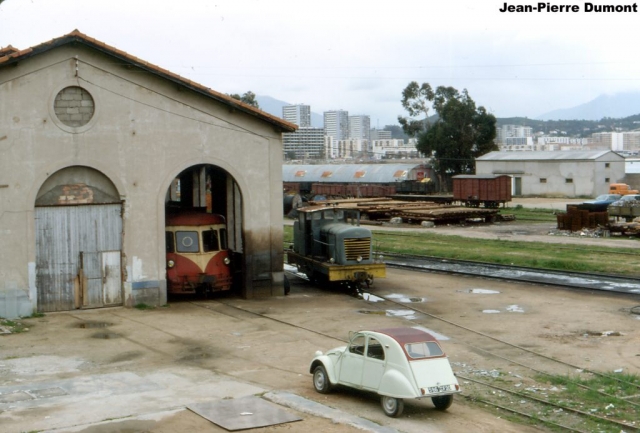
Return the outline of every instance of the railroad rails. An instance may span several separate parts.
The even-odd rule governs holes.
[[[490,363],[491,369],[478,368],[468,363],[451,361],[452,367],[462,386],[461,396],[473,404],[493,412],[499,417],[518,415],[523,423],[547,428],[552,431],[589,432],[625,432],[640,431],[640,382],[637,377],[618,374],[602,374],[564,361],[545,354],[459,324],[430,313],[424,308],[419,308],[409,300],[399,301],[389,297],[364,293],[363,302],[371,297],[378,298],[365,304],[369,314],[384,314],[387,309],[400,306],[418,313],[408,326],[439,329],[438,338],[447,340],[443,333],[455,340],[455,344],[466,347],[470,352],[482,357],[482,361],[474,360],[473,365]],[[256,310],[221,301],[209,301],[205,304],[192,302],[194,305],[232,316],[234,310],[275,322],[280,326],[291,327],[345,343],[344,338],[323,332],[316,327],[305,326],[308,318],[300,318],[299,324],[294,316],[284,321],[273,312],[264,313],[264,309]],[[574,388],[595,395],[597,403],[585,405],[566,396],[575,393]],[[595,376],[606,379],[610,384],[604,387],[600,381],[596,387],[587,381]],[[209,306],[211,302],[219,303],[228,308],[228,313]],[[563,383],[552,382],[557,377],[563,377]]]
[[[482,356],[484,364],[490,363],[491,369],[478,368],[469,363],[451,362],[462,387],[463,397],[501,416],[515,415],[528,419],[528,423],[558,431],[587,432],[623,432],[640,431],[640,380],[637,375],[624,374],[620,371],[602,373],[559,359],[539,348],[533,351],[526,341],[514,343],[430,313],[427,309],[416,306],[421,298],[406,298],[400,301],[395,297],[364,292],[359,295],[367,302],[367,308],[360,313],[388,315],[390,307],[414,311],[409,326],[419,326],[438,329],[438,333],[454,336],[455,343],[466,347],[470,352]],[[386,266],[420,271],[456,274],[573,288],[579,290],[599,291],[634,296],[640,293],[640,280],[608,275],[558,272],[518,267],[490,265],[478,263],[409,256],[385,256]],[[579,393],[592,395],[587,403],[571,396]],[[640,314],[640,306],[630,310],[631,314]]]
[[[596,290],[640,295],[640,279],[611,275],[548,270],[515,266],[498,265],[485,263],[420,256],[403,255],[384,253],[384,261],[387,266],[420,271],[440,272],[444,273],[477,276],[512,281],[559,286],[571,288]]]

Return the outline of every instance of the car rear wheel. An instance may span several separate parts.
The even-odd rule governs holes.
[[[436,396],[432,397],[432,401],[437,410],[445,410],[449,408],[452,404],[453,400],[453,395],[445,395],[443,396]]]
[[[397,417],[401,415],[403,411],[404,407],[404,403],[403,399],[386,396],[381,396],[381,405],[385,414],[390,417]]]
[[[321,364],[314,369],[313,377],[313,381],[314,387],[317,392],[325,394],[330,392],[331,386],[326,370]]]

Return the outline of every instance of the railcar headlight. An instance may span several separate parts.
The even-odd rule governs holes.
[[[336,263],[335,262],[335,260],[332,256],[332,258],[330,258],[329,262],[332,264]]]
[[[167,263],[168,268],[173,268],[175,266],[175,262],[173,260],[169,260]]]
[[[229,265],[231,262],[231,261],[229,257],[225,257],[223,260],[223,262],[225,265]]]
[[[356,260],[359,264],[363,259],[363,258],[362,256],[358,256]]]

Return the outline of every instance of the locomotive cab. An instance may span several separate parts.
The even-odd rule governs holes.
[[[353,283],[358,286],[364,283],[369,286],[375,277],[384,277],[386,273],[384,264],[375,258],[373,250],[371,230],[360,226],[359,211],[352,209],[346,209],[335,207],[317,206],[299,209],[298,220],[294,222],[294,242],[293,249],[287,252],[288,263],[298,266],[299,271],[307,275],[311,281],[317,282],[324,281]]]

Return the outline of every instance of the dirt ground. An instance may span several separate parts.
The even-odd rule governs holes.
[[[42,431],[99,433],[106,432],[221,432],[228,431],[185,408],[192,404],[239,399],[257,395],[300,417],[300,421],[249,430],[259,432],[326,432],[335,433],[363,431],[394,432],[523,432],[546,431],[540,427],[518,425],[458,395],[447,412],[436,411],[430,401],[406,401],[404,415],[396,420],[385,416],[375,395],[342,389],[325,396],[314,392],[308,367],[315,351],[342,345],[350,330],[403,326],[421,326],[438,333],[457,374],[496,370],[527,377],[527,369],[501,361],[477,350],[469,342],[469,329],[480,332],[590,370],[640,374],[640,317],[630,310],[640,304],[640,296],[614,296],[607,294],[501,282],[486,279],[411,272],[389,269],[387,278],[376,281],[372,294],[409,298],[424,314],[407,314],[400,305],[359,298],[314,287],[293,276],[290,296],[245,301],[228,295],[206,300],[174,300],[164,307],[147,310],[116,308],[55,313],[24,320],[28,331],[0,336],[0,430],[4,432]]]

